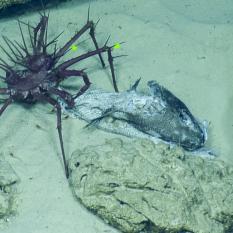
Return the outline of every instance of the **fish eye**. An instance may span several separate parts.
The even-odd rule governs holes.
[[[182,110],[180,113],[179,111],[179,116],[183,121],[187,121],[188,120],[187,115],[188,114],[185,114]]]
[[[182,111],[179,112],[179,117],[181,120],[183,122],[188,125],[190,125],[192,122],[188,114],[182,110]]]

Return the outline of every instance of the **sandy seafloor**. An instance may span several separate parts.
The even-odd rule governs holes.
[[[229,164],[233,164],[233,56],[233,3],[228,0],[169,0],[100,0],[91,2],[91,18],[95,21],[101,19],[97,27],[96,35],[99,44],[103,45],[107,37],[111,35],[110,44],[125,41],[121,48],[113,52],[117,55],[125,54],[129,56],[116,59],[115,63],[118,86],[120,90],[125,90],[138,78],[143,77],[139,90],[146,90],[146,81],[154,79],[170,90],[186,104],[194,115],[200,119],[205,119],[210,122],[209,137],[206,147],[210,148]],[[99,219],[89,212],[76,201],[71,192],[64,174],[56,126],[56,114],[51,112],[51,106],[38,104],[30,108],[13,103],[0,118],[0,151],[12,165],[21,179],[19,186],[19,197],[17,215],[8,219],[7,223],[1,226],[0,232],[5,233],[62,233],[66,232],[73,233],[112,233],[117,231],[106,225]],[[68,1],[50,9],[49,32],[49,38],[52,38],[60,32],[65,30],[59,41],[60,46],[65,42],[86,22],[88,1]],[[76,119],[63,119],[63,134],[66,153],[68,157],[76,149],[91,144],[98,144],[106,139],[115,137],[115,135],[98,130],[90,130],[82,129],[86,122]],[[98,58],[93,58],[72,67],[77,69],[86,67],[90,79],[94,86],[113,91],[109,69],[102,70]],[[16,21],[14,17],[0,19],[0,34],[19,41],[20,37]],[[94,47],[90,40],[79,45],[76,52],[71,51],[65,59],[75,56]],[[40,19],[37,13],[30,12],[20,16],[20,20],[29,21],[35,24]],[[67,88],[70,84],[79,86],[82,82],[73,77],[71,82],[65,82]],[[1,53],[1,57],[6,59],[5,55]],[[4,40],[0,39],[1,45]]]

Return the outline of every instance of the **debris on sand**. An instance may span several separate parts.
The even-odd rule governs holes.
[[[17,192],[16,191],[16,185],[19,181],[19,179],[15,172],[8,162],[1,158],[0,159],[0,222],[6,220],[9,216],[15,212],[15,200]]]

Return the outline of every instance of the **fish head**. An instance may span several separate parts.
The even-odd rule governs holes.
[[[200,123],[196,120],[187,107],[184,103],[168,90],[162,86],[160,86],[156,81],[152,80],[147,83],[151,94],[159,103],[163,103],[164,107],[161,111],[162,124],[163,128],[160,132],[163,134],[161,138],[174,143],[178,144],[187,150],[191,151],[196,150],[202,147],[206,141],[207,135],[205,130]]]
[[[196,150],[200,148],[204,145],[207,138],[206,128],[197,121],[193,116],[187,109],[184,109],[180,110],[179,108],[178,121],[176,128],[176,131],[179,132],[179,143],[183,148],[187,150],[192,151]]]

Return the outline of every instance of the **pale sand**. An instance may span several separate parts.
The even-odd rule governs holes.
[[[108,1],[100,0],[91,2],[91,18],[96,21],[100,16],[101,20],[97,28],[97,39],[100,45],[104,43],[107,37],[111,35],[110,43],[125,41],[121,48],[114,54],[126,54],[130,56],[117,59],[115,63],[119,90],[126,90],[137,78],[142,77],[140,88],[145,90],[147,80],[155,79],[170,90],[186,103],[195,116],[201,119],[205,119],[211,121],[207,146],[215,151],[221,159],[233,164],[232,147],[233,127],[233,17],[228,13],[232,10],[233,5],[227,5],[227,1],[222,0],[222,5],[214,5],[220,1],[206,0],[194,5],[188,1],[184,1],[182,6],[178,0],[165,1],[147,0],[143,1],[135,0],[128,0]],[[56,114],[50,114],[51,107],[47,105],[36,105],[29,110],[19,105],[13,104],[0,118],[0,133],[1,151],[10,162],[20,177],[18,212],[17,216],[9,219],[8,224],[0,229],[4,233],[65,233],[91,233],[116,232],[82,207],[73,197],[64,175],[56,126]],[[74,1],[61,4],[58,8],[51,9],[49,27],[49,35],[52,37],[65,29],[65,32],[60,39],[60,45],[73,35],[74,31],[85,23],[88,5],[88,1]],[[115,137],[115,135],[96,130],[87,130],[81,129],[86,123],[77,119],[64,119],[63,124],[63,131],[65,150],[68,157],[76,149],[91,144],[97,144],[106,138]],[[108,70],[102,70],[98,58],[93,58],[74,67],[78,68],[91,67],[87,71],[94,86],[95,85],[112,91],[111,80]],[[20,40],[16,20],[11,19],[0,19],[0,32],[16,40]],[[25,21],[29,20],[36,23],[39,18],[37,14],[31,13],[20,18]],[[79,48],[77,55],[93,46],[91,41]],[[67,56],[76,56],[74,51]],[[36,125],[40,125],[41,129],[37,129]]]

